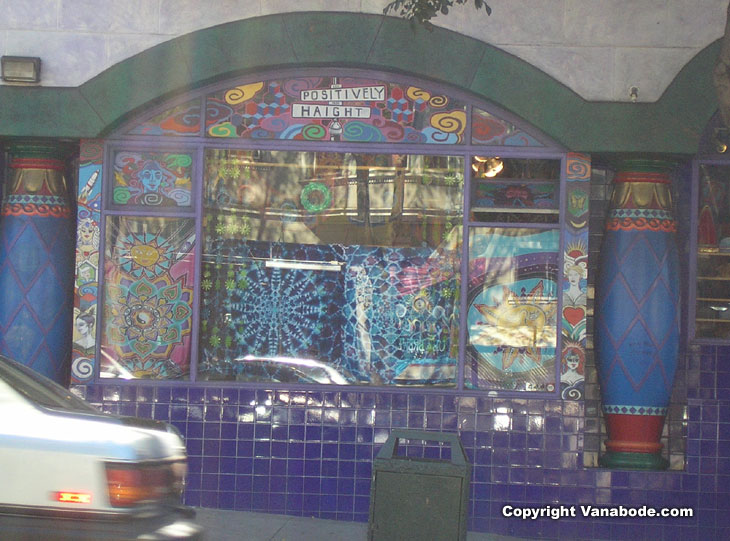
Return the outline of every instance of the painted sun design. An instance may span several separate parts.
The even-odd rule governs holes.
[[[542,359],[542,348],[554,346],[554,318],[557,307],[556,298],[544,295],[544,284],[541,280],[528,292],[521,290],[519,294],[502,285],[502,299],[493,298],[493,304],[473,304],[474,308],[481,314],[484,320],[475,322],[481,328],[479,339],[482,343],[490,343],[498,346],[494,353],[501,353],[502,370],[508,370],[517,359],[522,365],[527,359],[540,366]]]
[[[153,278],[169,270],[174,254],[174,246],[165,237],[149,233],[144,232],[140,233],[132,233],[123,239],[117,253],[119,257],[121,267],[123,271],[137,278],[144,276],[148,278]]]

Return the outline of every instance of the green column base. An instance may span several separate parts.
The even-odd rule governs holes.
[[[649,470],[665,470],[669,467],[669,462],[659,454],[622,452],[613,452],[609,451],[599,458],[599,465],[603,467],[614,469]]]

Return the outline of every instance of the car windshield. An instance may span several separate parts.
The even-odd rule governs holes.
[[[0,378],[16,391],[33,403],[44,407],[67,411],[90,413],[100,413],[93,406],[77,397],[68,390],[21,364],[0,355]]]

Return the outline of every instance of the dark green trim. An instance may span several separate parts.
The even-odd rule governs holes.
[[[641,470],[666,470],[669,464],[667,460],[659,454],[622,452],[612,452],[608,451],[599,458],[599,466],[614,469]]]
[[[124,120],[165,99],[212,82],[245,73],[281,67],[324,66],[358,67],[397,72],[454,85],[516,114],[530,124],[573,151],[593,153],[612,152],[632,153],[695,154],[702,131],[717,107],[710,75],[720,47],[718,41],[707,47],[683,68],[658,102],[650,104],[588,102],[540,70],[506,52],[474,39],[438,27],[430,31],[396,18],[364,14],[311,12],[273,15],[242,20],[200,30],[163,43],[115,65],[76,88],[24,87],[0,86],[0,136],[37,136],[71,138],[92,138],[106,135]]]

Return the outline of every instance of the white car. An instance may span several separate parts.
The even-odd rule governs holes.
[[[181,505],[187,457],[183,440],[172,425],[151,420],[105,415],[67,390],[20,364],[0,356],[0,540],[142,540],[203,539],[203,529],[192,520],[195,511]]]

